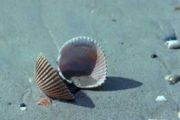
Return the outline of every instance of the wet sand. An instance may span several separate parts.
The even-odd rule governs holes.
[[[175,35],[178,39],[180,35],[180,11],[174,11],[179,3],[178,0],[152,0],[147,2],[147,0],[136,0],[132,1],[128,0],[93,0],[89,1],[79,0],[48,0],[28,0],[24,1],[16,0],[0,0],[0,79],[0,119],[5,120],[59,120],[126,120],[146,120],[150,119],[165,120],[178,120],[177,114],[180,104],[179,84],[171,85],[163,78],[168,74],[173,73],[180,74],[180,50],[170,50],[164,44],[168,37]],[[39,98],[44,97],[34,82],[28,82],[34,79],[34,67],[36,58],[41,51],[46,55],[50,63],[55,67],[58,54],[58,49],[62,46],[64,42],[79,35],[89,36],[95,38],[105,51],[108,63],[108,78],[105,84],[100,88],[96,90],[83,90],[76,94],[76,102],[70,103],[59,101],[54,101],[47,109],[36,104]],[[166,96],[167,102],[156,102],[155,98],[160,95]],[[27,110],[21,111],[19,105],[24,102],[27,106]],[[157,57],[151,58],[154,53]]]

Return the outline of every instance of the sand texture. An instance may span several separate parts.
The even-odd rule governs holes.
[[[171,86],[164,78],[168,74],[180,74],[180,49],[175,50],[169,49],[164,45],[165,41],[173,38],[178,39],[180,36],[180,12],[176,7],[180,4],[179,0],[89,0],[0,0],[0,92],[0,120],[152,120],[178,120],[178,115],[180,104],[180,83]],[[83,90],[76,94],[76,102],[70,103],[59,101],[53,101],[51,105],[47,108],[40,106],[36,103],[43,95],[34,82],[34,75],[35,61],[40,52],[44,53],[47,57],[50,63],[55,67],[59,49],[67,40],[80,35],[89,36],[96,39],[104,50],[107,57],[108,69],[108,77],[106,82],[101,88],[94,90]],[[156,97],[161,95],[166,97],[167,101],[157,102]],[[21,111],[19,105],[24,102],[27,106],[26,111]],[[153,54],[158,55],[153,58]]]

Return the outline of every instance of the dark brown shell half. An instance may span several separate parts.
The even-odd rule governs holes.
[[[60,50],[60,52],[57,60],[58,66],[58,70],[60,75],[66,80],[70,82],[73,82],[77,87],[82,88],[92,88],[97,87],[103,84],[106,79],[107,73],[107,67],[105,55],[103,51],[99,45],[92,39],[88,37],[82,36],[78,37],[76,37],[66,42]]]
[[[47,59],[42,55],[40,55],[37,59],[36,65],[35,68],[35,80],[40,89],[49,97],[53,99],[64,100],[73,100],[74,98],[74,96],[67,87],[66,85],[61,79],[57,71],[49,64]]]

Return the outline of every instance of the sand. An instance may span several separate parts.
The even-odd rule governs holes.
[[[170,50],[164,44],[166,38],[173,35],[180,37],[180,11],[175,11],[175,7],[179,4],[178,0],[87,0],[0,0],[0,86],[0,119],[3,120],[178,120],[177,112],[179,111],[180,101],[180,83],[171,86],[164,78],[167,74],[173,73],[180,74],[180,50]],[[108,78],[105,84],[100,89],[94,90],[83,90],[76,94],[76,102],[70,103],[59,101],[55,101],[47,108],[35,104],[43,95],[34,82],[34,67],[36,58],[40,52],[44,53],[47,57],[50,63],[55,67],[58,54],[58,49],[62,46],[64,42],[79,35],[89,36],[96,39],[106,53],[108,65]],[[166,96],[167,102],[155,102],[156,97],[161,95]],[[21,111],[19,105],[24,102],[27,106],[26,111]],[[158,58],[151,58],[151,54],[156,54]]]

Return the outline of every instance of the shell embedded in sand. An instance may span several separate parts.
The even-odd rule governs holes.
[[[180,82],[180,75],[177,75],[171,74],[166,76],[165,75],[165,80],[167,80],[170,84],[174,84],[178,82],[179,80]]]
[[[157,96],[156,101],[159,102],[167,101],[168,100],[164,97],[166,96]]]
[[[73,82],[77,87],[82,88],[92,88],[97,87],[103,84],[106,79],[107,73],[107,67],[105,55],[100,46],[92,39],[88,37],[82,36],[78,37],[76,37],[66,42],[60,50],[59,56],[57,60],[59,73],[63,78],[70,82]]]
[[[73,100],[74,98],[74,96],[67,87],[65,83],[64,84],[60,77],[57,71],[49,64],[47,60],[44,56],[40,55],[37,60],[35,68],[35,79],[37,84],[42,91],[49,97],[53,99],[68,100]]]
[[[178,40],[168,40],[170,41],[166,41],[165,44],[169,49],[180,49],[180,41]]]

